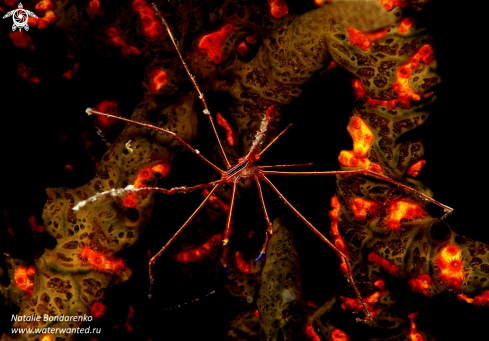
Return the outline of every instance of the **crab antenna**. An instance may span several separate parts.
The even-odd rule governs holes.
[[[292,123],[291,123],[279,134],[263,149],[262,150],[259,154],[260,156],[274,144],[278,138],[284,134],[292,125]]]
[[[263,210],[265,217],[266,222],[268,227],[267,230],[264,243],[259,255],[255,260],[256,263],[265,253],[268,245],[268,244],[270,236],[273,235],[273,228],[268,215],[265,204],[264,200],[261,186],[258,178],[255,175],[254,179],[257,186],[260,200]]]
[[[160,13],[156,5],[151,1],[153,8],[165,27],[179,57],[193,85],[197,92],[202,103],[204,107],[203,113],[207,116],[211,125],[213,131],[225,160],[228,170],[231,166],[228,159],[220,140],[215,127],[214,121],[211,115],[203,94],[198,85],[194,77],[191,73],[187,65],[184,60],[180,50],[170,28],[168,24],[164,18]]]
[[[444,209],[445,214],[439,219],[442,220],[446,217],[453,212],[453,208],[443,204],[423,193],[413,188],[398,182],[385,175],[368,170],[360,169],[362,170],[340,171],[324,171],[302,172],[294,172],[272,171],[263,171],[264,174],[285,175],[306,175],[304,176],[313,175],[342,175],[359,174],[370,175],[384,180],[397,186],[397,187],[413,193],[419,196],[420,198],[432,203]]]
[[[171,136],[182,144],[186,148],[195,154],[207,164],[213,168],[213,169],[222,174],[225,172],[219,168],[206,158],[199,153],[201,152],[195,149],[179,136],[175,133],[171,131],[162,128],[147,124],[135,121],[121,117],[112,115],[94,110],[88,107],[85,112],[89,115],[94,114],[99,116],[103,116],[116,119],[124,122],[143,127],[147,129],[157,131]]]
[[[150,283],[149,298],[152,298],[152,285],[154,281],[153,267],[155,263],[157,258],[161,256],[161,255],[171,244],[183,231],[189,224],[192,220],[204,206],[216,190],[221,186],[222,182],[219,182],[211,189],[209,193],[206,197],[192,214],[180,228],[165,245],[162,249],[150,259],[149,264],[149,271]]]

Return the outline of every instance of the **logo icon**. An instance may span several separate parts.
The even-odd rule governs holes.
[[[17,28],[21,31],[23,27],[27,32],[29,29],[29,27],[27,23],[28,21],[29,16],[31,16],[35,18],[38,18],[36,14],[30,11],[24,9],[22,4],[20,3],[19,2],[18,8],[9,12],[3,16],[3,19],[7,18],[11,16],[13,17],[13,22],[12,31],[16,31]]]

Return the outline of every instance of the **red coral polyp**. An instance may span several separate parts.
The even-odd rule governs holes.
[[[163,33],[163,28],[152,7],[144,0],[134,0],[133,3],[133,9],[138,12],[140,15],[144,33],[146,37],[151,38],[155,38]]]
[[[198,47],[201,52],[207,55],[212,62],[216,64],[220,63],[222,60],[222,46],[225,41],[227,37],[233,30],[233,25],[227,24],[222,27],[219,31],[212,33],[203,36],[199,43]]]
[[[454,289],[459,290],[464,277],[463,264],[460,248],[453,244],[449,244],[440,250],[439,254],[435,261],[435,265],[438,267],[439,271],[438,275],[443,283],[447,286]]]
[[[92,306],[91,308],[91,312],[90,313],[92,317],[96,319],[100,319],[104,314],[105,309],[106,311],[106,307],[103,303],[99,302],[95,302]]]
[[[36,270],[35,266],[30,266],[29,268],[23,267],[18,267],[15,271],[14,275],[15,281],[16,286],[30,295],[32,293],[34,284],[33,283],[33,278],[35,274]]]
[[[103,252],[93,250],[90,246],[85,246],[80,252],[80,257],[88,262],[93,269],[98,271],[114,273],[120,273],[125,267],[124,261],[121,259],[113,259],[107,255]]]

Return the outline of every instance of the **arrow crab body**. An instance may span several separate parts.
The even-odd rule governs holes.
[[[185,61],[169,26],[166,21],[160,14],[157,7],[152,5],[161,20],[196,91],[203,106],[203,112],[209,121],[227,169],[223,170],[208,159],[184,140],[176,133],[165,129],[119,117],[88,108],[86,113],[116,119],[162,133],[170,136],[220,174],[220,179],[209,183],[188,187],[176,187],[169,189],[150,187],[137,188],[131,185],[124,188],[100,193],[77,204],[73,209],[77,210],[107,194],[120,195],[131,193],[157,192],[166,194],[187,193],[200,189],[209,189],[208,193],[205,198],[191,215],[168,241],[159,252],[152,257],[149,262],[150,292],[151,298],[151,286],[155,279],[153,267],[156,261],[163,253],[178,237],[209,201],[219,188],[225,184],[232,185],[232,193],[227,216],[226,224],[222,240],[223,250],[221,261],[227,272],[228,247],[232,226],[232,218],[238,183],[242,180],[253,180],[256,184],[261,205],[267,226],[266,236],[261,250],[256,260],[260,259],[265,253],[269,239],[273,232],[272,227],[266,207],[260,182],[266,182],[279,197],[316,235],[336,252],[343,262],[346,277],[363,309],[367,321],[371,320],[372,316],[354,281],[350,257],[345,250],[329,240],[319,231],[292,205],[269,179],[267,175],[285,175],[300,176],[323,175],[350,175],[355,174],[373,177],[393,184],[396,188],[411,192],[423,199],[441,207],[445,210],[445,216],[451,213],[452,209],[438,202],[417,190],[394,180],[382,173],[382,169],[372,170],[368,168],[351,168],[339,171],[311,171],[301,172],[279,171],[275,169],[303,166],[311,164],[296,164],[269,166],[256,166],[262,155],[290,126],[286,128],[267,145],[263,148],[263,142],[267,134],[269,125],[274,119],[274,107],[270,106],[263,115],[260,126],[249,150],[245,156],[239,159],[236,164],[231,165],[227,157],[216,130],[213,118],[203,94]]]

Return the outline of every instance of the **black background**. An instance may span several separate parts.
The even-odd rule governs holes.
[[[85,129],[96,146],[90,151],[99,156],[104,152],[103,144],[97,139],[90,120],[85,118],[84,109],[108,98],[116,99],[124,116],[128,117],[142,97],[141,82],[144,67],[142,58],[103,58],[96,54],[76,55],[76,60],[66,58],[69,46],[57,31],[32,29],[28,32],[35,40],[35,51],[16,48],[8,37],[11,27],[11,19],[0,21],[1,126],[1,204],[5,216],[1,218],[0,251],[30,261],[52,241],[45,234],[33,237],[27,219],[32,214],[40,224],[46,187],[81,186],[94,176],[94,165],[87,153],[81,134]],[[473,3],[450,5],[442,0],[427,4],[420,16],[420,21],[436,39],[435,54],[442,82],[435,91],[438,99],[433,106],[429,120],[418,132],[424,141],[426,165],[418,178],[434,191],[436,199],[456,210],[446,220],[457,233],[488,244],[486,184],[488,123],[487,116],[487,69],[483,52],[485,45],[486,13]],[[100,323],[91,325],[103,328],[99,340],[128,337],[139,340],[176,339],[169,334],[178,333],[178,340],[222,339],[227,319],[235,313],[237,301],[219,287],[225,276],[188,276],[168,259],[158,264],[154,303],[147,300],[146,250],[157,251],[199,203],[201,196],[158,198],[153,220],[146,228],[137,244],[122,255],[136,273],[129,282],[110,291],[106,298],[108,310]],[[288,117],[295,125],[264,158],[262,163],[315,162],[314,170],[333,170],[338,168],[337,157],[342,149],[351,149],[351,140],[346,130],[349,114],[355,105],[350,75],[337,68],[316,77],[308,83],[302,97],[288,108]],[[488,308],[470,306],[449,295],[440,295],[432,299],[416,297],[420,315],[420,329],[433,331],[441,340],[472,339],[482,337],[489,314]],[[336,256],[305,227],[298,234],[305,296],[319,304],[346,285],[339,275]],[[335,190],[333,178],[296,178],[273,180],[287,197],[322,231],[327,234],[329,223],[326,213]],[[194,171],[201,166],[187,156],[176,159],[173,171],[165,187],[183,184],[189,177],[206,182],[208,171]],[[25,62],[41,80],[41,84],[31,84],[17,75],[17,65]],[[127,315],[129,304],[136,308],[133,334],[125,335],[123,327],[114,329]],[[270,190],[264,193],[269,200],[272,218],[286,212]],[[1,333],[9,330],[10,314],[17,312],[15,306],[1,309]],[[215,294],[181,308],[159,313],[154,311],[207,295],[212,290],[218,290]],[[71,81],[61,77],[76,61],[80,62],[79,71]],[[291,11],[304,9],[298,5],[290,4]],[[8,226],[14,231],[15,238],[7,233]],[[65,164],[73,165],[73,171],[65,170]],[[208,126],[200,124],[203,136]],[[404,283],[399,290],[411,291]],[[205,139],[199,136],[195,145]],[[343,329],[354,336],[355,331]]]

